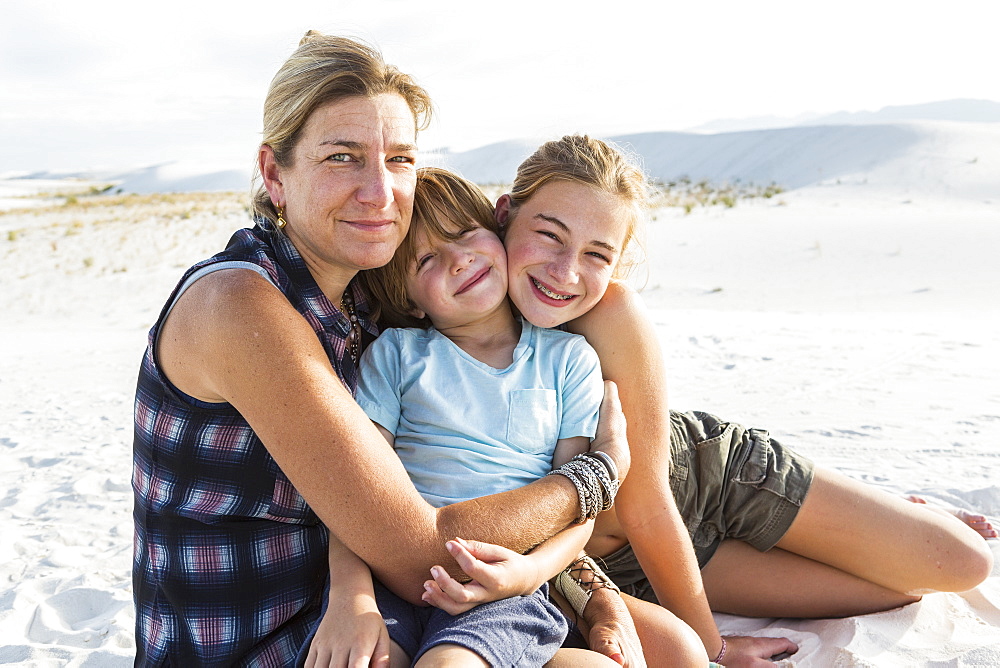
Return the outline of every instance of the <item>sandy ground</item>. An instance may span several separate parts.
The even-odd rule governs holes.
[[[1000,202],[934,200],[846,186],[791,192],[770,200],[704,209],[659,211],[650,231],[646,297],[670,360],[672,406],[707,411],[763,427],[821,463],[894,492],[914,492],[1000,517],[1000,266],[993,254],[1000,245]],[[131,534],[131,406],[136,373],[148,328],[180,273],[191,263],[220,249],[246,218],[238,195],[123,199],[114,207],[66,206],[0,215],[0,450],[0,663],[40,666],[130,666],[133,652],[130,580]],[[784,666],[1000,666],[1000,570],[984,584],[963,595],[937,594],[904,609],[843,620],[756,620],[719,616],[723,631],[791,636],[802,647]]]

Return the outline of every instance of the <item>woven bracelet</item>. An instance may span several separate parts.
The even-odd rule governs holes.
[[[582,481],[573,468],[569,467],[567,463],[549,472],[547,475],[561,475],[567,478],[573,484],[577,491],[580,505],[580,514],[575,522],[581,524],[592,518],[590,514],[592,507],[591,499]]]
[[[720,664],[725,656],[727,649],[727,642],[725,637],[720,636],[722,642],[722,646],[718,656],[714,659],[713,663]]]
[[[595,476],[602,491],[599,511],[602,512],[612,507],[619,487],[618,481],[610,476],[607,468],[598,458],[591,457],[586,454],[581,454],[573,458],[572,462],[578,462],[584,466],[588,472],[588,479],[590,475]]]

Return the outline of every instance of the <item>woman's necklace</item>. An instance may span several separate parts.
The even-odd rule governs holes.
[[[354,300],[349,286],[343,294],[341,302],[341,312],[349,319],[350,331],[346,342],[348,351],[352,362],[357,366],[359,358],[361,338],[362,338],[361,327],[356,314]]]

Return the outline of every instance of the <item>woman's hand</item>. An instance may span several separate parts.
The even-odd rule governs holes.
[[[340,597],[334,597],[331,593],[329,606],[322,619],[310,646],[305,664],[306,668],[369,668],[389,668],[390,641],[385,624],[373,597],[364,595]]]
[[[618,469],[618,475],[619,481],[624,480],[630,468],[631,462],[631,457],[626,434],[626,422],[619,397],[616,384],[611,381],[604,381],[605,394],[600,409],[599,420],[595,437],[590,446],[590,451],[601,451],[612,457]]]
[[[454,579],[440,566],[434,566],[431,570],[432,580],[425,581],[425,592],[422,597],[424,601],[455,616],[483,603],[531,593],[538,588],[539,573],[531,558],[497,545],[475,541],[466,541],[458,537],[445,545],[463,571],[473,579],[463,584]]]
[[[583,614],[580,626],[587,633],[589,649],[605,655],[623,666],[630,668],[645,668],[646,664],[640,640],[631,616],[620,594],[604,587],[593,590]]]
[[[721,664],[731,668],[764,668],[773,665],[771,658],[777,655],[787,653],[791,654],[798,650],[798,646],[790,640],[786,638],[756,637],[744,636],[726,636],[727,648]]]

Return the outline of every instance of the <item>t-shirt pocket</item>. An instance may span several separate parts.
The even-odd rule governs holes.
[[[549,389],[527,389],[511,391],[507,427],[507,441],[515,448],[524,452],[538,453],[554,450],[557,439],[559,420],[556,391]]]

